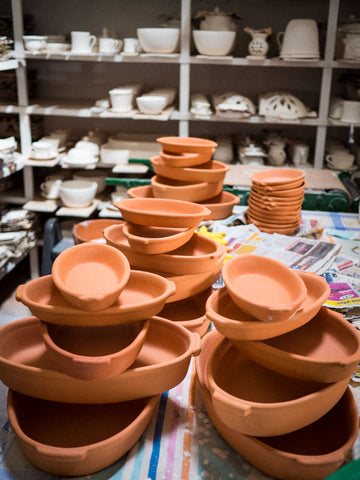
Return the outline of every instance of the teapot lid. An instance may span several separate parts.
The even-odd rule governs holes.
[[[212,11],[200,11],[196,14],[195,18],[199,18],[207,16],[232,16],[238,18],[239,18],[236,12],[230,13],[226,13],[221,11],[219,7],[214,7],[216,8]]]

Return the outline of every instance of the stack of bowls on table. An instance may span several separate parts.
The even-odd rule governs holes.
[[[34,316],[7,324],[0,329],[0,380],[9,387],[8,404],[8,417],[25,455],[36,467],[55,475],[66,476],[87,475],[104,468],[116,461],[136,443],[148,425],[155,411],[160,394],[177,385],[185,377],[192,355],[200,352],[200,338],[182,326],[157,316],[164,306],[166,299],[175,293],[175,285],[161,276],[148,272],[132,270],[125,256],[117,248],[90,241],[68,248],[58,256],[53,265],[52,274],[38,278],[18,287],[15,298],[28,306]]]
[[[110,226],[104,230],[104,236],[107,244],[119,249],[127,258],[132,268],[150,271],[163,276],[174,283],[176,288],[175,294],[167,299],[166,303],[173,303],[172,307],[166,307],[159,315],[175,322],[180,322],[192,331],[202,334],[208,329],[209,322],[205,315],[205,301],[211,291],[210,287],[219,275],[226,255],[226,249],[224,245],[195,231],[203,219],[208,217],[210,211],[205,207],[195,203],[172,199],[150,198],[128,198],[114,203],[121,213],[125,221],[123,225]]]
[[[298,228],[301,221],[301,210],[304,196],[305,180],[305,175],[303,171],[295,169],[278,169],[264,170],[256,173],[251,177],[252,182],[246,215],[250,223],[254,223],[260,230],[268,233],[293,234]]]
[[[156,175],[152,177],[150,186],[134,187],[127,192],[130,197],[150,197],[181,200],[203,204],[211,210],[210,219],[215,220],[228,217],[232,214],[233,206],[239,203],[240,198],[229,192],[223,191],[224,179],[229,166],[221,162],[212,159],[217,143],[207,139],[192,137],[161,137],[156,140],[161,144],[162,149],[157,156],[151,157],[151,162]]]
[[[331,290],[323,278],[314,273],[293,271],[279,261],[256,255],[244,254],[227,261],[223,268],[224,288],[214,291],[207,300],[206,314],[217,328],[204,336],[200,357],[195,361],[202,400],[213,423],[225,440],[244,458],[260,470],[276,478],[287,480],[312,480],[324,478],[340,467],[357,438],[359,425],[357,408],[348,383],[360,360],[360,336],[356,329],[339,314],[322,306]]]

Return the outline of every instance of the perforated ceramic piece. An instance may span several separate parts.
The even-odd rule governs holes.
[[[121,220],[109,219],[90,219],[73,225],[72,232],[74,238],[75,244],[77,244],[91,241],[101,243],[106,243],[103,234],[103,230],[107,227],[111,225],[125,223]]]
[[[193,182],[173,179],[157,175],[151,177],[152,192],[156,198],[174,199],[195,202],[200,202],[218,195],[221,191],[223,186],[223,180],[212,182],[203,181],[199,182]]]
[[[195,137],[173,137],[170,136],[166,137],[159,137],[156,141],[161,144],[162,149],[169,152],[202,153],[207,153],[211,151],[219,145],[215,142],[207,139]]]
[[[262,114],[266,116],[273,117],[286,120],[287,119],[292,120],[308,116],[308,110],[303,102],[298,98],[294,95],[286,92],[279,92],[262,99]]]

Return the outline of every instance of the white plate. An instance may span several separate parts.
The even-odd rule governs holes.
[[[57,157],[58,153],[58,152],[53,151],[55,152],[53,152],[49,154],[41,154],[33,152],[30,153],[30,158],[37,160],[49,160],[53,159]]]

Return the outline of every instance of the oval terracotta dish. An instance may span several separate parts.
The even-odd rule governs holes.
[[[17,392],[9,391],[7,405],[8,415],[10,423],[18,439],[23,452],[30,462],[41,470],[57,476],[73,476],[88,475],[109,466],[123,456],[138,440],[149,424],[160,396],[156,396],[126,402],[101,405],[84,405],[68,404],[43,400],[27,396]]]
[[[207,139],[195,137],[188,137],[169,136],[165,137],[160,137],[155,140],[161,145],[162,149],[169,152],[202,153],[206,153],[217,147],[219,145],[215,142]]]
[[[103,234],[103,230],[107,227],[114,224],[118,224],[125,223],[121,220],[107,219],[90,219],[73,225],[72,232],[74,238],[75,244],[77,244],[91,241],[96,242],[102,243],[106,243]]]
[[[211,182],[193,182],[178,180],[176,180],[158,175],[154,175],[151,179],[151,183],[154,196],[157,198],[174,199],[195,202],[199,202],[215,196],[221,192],[223,185],[223,181]]]
[[[155,198],[151,199],[137,198],[129,198],[113,203],[120,211],[124,219],[129,222],[141,225],[165,227],[172,227],[187,228],[196,227],[205,219],[210,215],[210,211],[204,206],[190,202],[180,200]]]
[[[204,205],[211,211],[210,218],[212,220],[217,220],[224,219],[228,217],[232,214],[234,206],[240,203],[240,197],[231,193],[226,191],[222,191],[219,195],[199,203]]]
[[[321,277],[315,274],[308,272],[296,272],[303,280],[307,289],[307,296],[301,307],[290,319],[270,322],[262,322],[247,314],[240,309],[232,300],[225,287],[213,292],[208,299],[206,305],[206,314],[210,320],[212,320],[217,330],[226,337],[232,340],[262,340],[281,335],[300,327],[305,324],[315,316],[329,296],[330,288],[326,281]]]
[[[245,435],[231,427],[227,426],[216,414],[206,382],[206,374],[209,358],[213,351],[222,340],[222,336],[214,329],[204,337],[202,341],[201,353],[195,360],[197,378],[199,384],[201,398],[212,423],[223,438],[238,454],[255,467],[271,477],[286,480],[318,480],[324,478],[341,467],[357,438],[358,434],[358,413],[356,403],[349,387],[337,404],[325,415],[315,422],[301,429],[285,435],[268,437],[258,437]]]
[[[88,380],[93,380],[115,376],[127,369],[135,360],[145,340],[150,324],[150,320],[141,321],[114,326],[98,327],[88,327],[66,326],[41,322],[40,328],[49,354],[60,370],[73,377]]]
[[[175,286],[173,282],[153,273],[141,271],[132,270],[128,282],[113,305],[101,311],[100,315],[98,311],[89,311],[76,309],[67,301],[56,287],[52,279],[52,275],[43,276],[29,281],[25,284],[19,285],[16,291],[16,299],[26,305],[37,318],[48,323],[73,326],[104,326],[117,325],[146,319],[158,314],[169,297],[175,294]]]
[[[107,245],[91,242],[87,242],[69,248],[61,252],[56,258],[53,263],[52,270],[53,281],[64,297],[73,305],[77,308],[94,311],[106,308],[113,304],[128,281],[130,276],[130,266],[126,256],[116,249]]]
[[[47,352],[46,346],[40,331],[40,321],[34,317],[30,317],[12,322],[0,328],[0,380],[11,389],[27,395],[48,400],[70,403],[109,403],[126,401],[159,394],[172,388],[182,381],[188,370],[191,356],[200,353],[200,339],[198,335],[190,332],[185,328],[170,321],[156,317],[150,318],[150,327],[143,346],[135,362],[126,370],[120,374],[106,379],[84,380],[75,378],[60,372]]]
[[[298,182],[303,182],[305,178],[305,173],[301,170],[297,169],[285,168],[273,168],[275,169],[264,170],[257,172],[251,176],[251,180],[253,183],[262,185],[263,186],[276,186],[286,184],[292,184]]]
[[[260,320],[265,321],[285,320],[292,316],[305,300],[307,292],[304,282],[295,272],[281,262],[268,257],[252,254],[242,254],[225,262],[222,272],[224,282],[229,294],[233,300],[242,310]]]
[[[212,155],[215,151],[215,148],[211,148],[205,154],[200,153],[180,152],[170,152],[163,150],[160,151],[159,155],[168,167],[178,167],[183,168],[188,167],[192,167],[204,164],[211,160]]]
[[[185,244],[189,240],[190,240],[195,231],[195,227],[189,228],[180,228],[160,227],[144,226],[126,222],[123,226],[123,233],[127,239],[130,246],[139,252],[147,254],[154,254],[165,253],[175,249]]]
[[[224,338],[212,353],[208,362],[207,379],[214,408],[220,419],[228,426],[242,433],[258,436],[270,436],[281,435],[295,431],[312,423],[327,413],[339,400],[346,390],[350,377],[344,379],[338,382],[327,384],[320,382],[313,382],[278,374],[253,361],[243,352],[232,345],[229,339]]]

